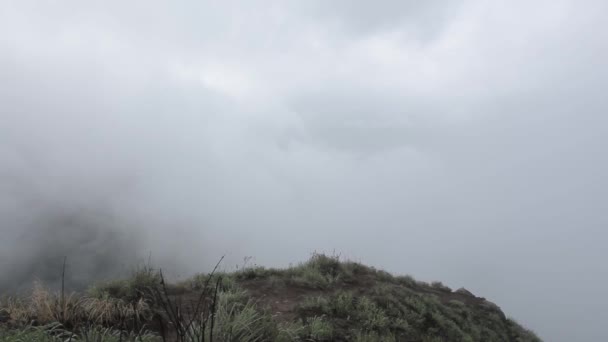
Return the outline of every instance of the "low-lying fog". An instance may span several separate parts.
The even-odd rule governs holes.
[[[0,9],[0,289],[15,290],[38,278],[52,282],[59,276],[63,256],[68,256],[69,282],[78,285],[124,272],[151,255],[154,263],[180,276],[207,270],[225,253],[224,267],[231,269],[249,255],[259,264],[278,267],[305,260],[313,251],[324,251],[424,280],[439,280],[455,288],[462,286],[497,303],[503,310],[548,341],[598,341],[606,339],[607,301],[604,291],[608,275],[607,253],[608,137],[608,28],[603,20],[608,7],[604,1],[512,1],[498,2],[472,1],[316,1],[220,2],[106,1],[96,5],[79,1],[2,1]]]

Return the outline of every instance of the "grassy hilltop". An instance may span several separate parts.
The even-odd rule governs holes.
[[[463,289],[453,291],[439,282],[424,283],[407,276],[398,276],[353,262],[342,262],[336,257],[315,254],[308,262],[285,269],[270,269],[254,266],[230,273],[218,272],[197,275],[186,281],[174,284],[166,283],[161,273],[150,268],[140,268],[130,278],[94,285],[83,293],[52,293],[37,284],[29,297],[3,298],[0,304],[0,341],[88,342],[151,341],[207,342],[242,341],[510,341],[541,341],[534,334],[505,316],[498,306]]]

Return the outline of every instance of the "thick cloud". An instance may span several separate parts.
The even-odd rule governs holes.
[[[429,1],[343,2],[206,2],[108,1],[103,3],[6,1],[0,4],[0,252],[1,288],[16,288],[35,277],[56,280],[63,256],[69,256],[71,282],[77,284],[125,270],[150,253],[156,263],[182,275],[206,269],[225,253],[229,268],[248,255],[265,265],[284,265],[305,259],[312,251],[333,251],[393,271],[469,289],[500,304],[504,310],[549,341],[596,341],[606,339],[601,324],[607,319],[601,286],[607,281],[605,215],[608,123],[604,90],[608,86],[606,30],[602,15],[608,8],[603,2],[543,1],[535,2]]]

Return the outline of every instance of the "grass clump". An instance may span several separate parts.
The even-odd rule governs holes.
[[[432,282],[431,282],[430,286],[435,289],[446,292],[452,292],[452,289],[441,282],[439,281],[434,281]]]
[[[353,342],[397,342],[398,340],[396,336],[392,334],[378,334],[377,332],[373,332],[357,331],[353,336]]]
[[[333,334],[333,326],[322,316],[316,316],[309,319],[305,325],[304,330],[304,338],[309,341],[331,341]]]
[[[218,304],[218,308],[215,314],[216,323],[214,335],[218,341],[250,342],[271,340],[278,335],[278,329],[276,324],[268,313],[259,310],[255,304],[251,299],[246,299],[246,295],[242,292],[229,292],[220,293]]]
[[[18,299],[10,297],[3,306],[9,322],[14,325],[25,326],[32,323],[36,325],[43,325],[59,323],[68,328],[79,326],[83,324],[91,324],[108,325],[125,324],[134,325],[151,319],[152,311],[148,303],[142,299],[132,303],[126,302],[120,299],[105,296],[101,298],[80,295],[73,293],[66,295],[52,292],[37,283],[34,287],[30,296]]]
[[[385,331],[389,325],[389,319],[383,309],[379,307],[376,303],[367,297],[362,297],[358,302],[356,306],[355,313],[357,318],[360,322],[365,331]]]
[[[306,328],[301,321],[288,321],[290,322],[285,322],[278,324],[277,329],[278,329],[278,333],[276,337],[276,342],[284,342],[299,341],[303,339],[306,334]]]
[[[125,279],[115,280],[97,284],[88,289],[88,293],[90,296],[98,298],[109,297],[118,298],[130,302],[135,302],[143,298],[148,300],[151,296],[152,290],[159,287],[161,279],[159,272],[148,266],[142,266],[144,267],[139,267],[133,271],[131,277]]]
[[[195,291],[200,291],[204,289],[213,279],[221,281],[219,285],[222,290],[226,291],[233,290],[237,288],[236,283],[237,275],[224,272],[219,272],[212,275],[208,274],[198,274],[194,276],[188,280],[178,284],[178,286],[187,288],[188,290]]]
[[[295,286],[318,289],[325,289],[338,283],[345,272],[342,264],[337,256],[327,256],[323,254],[314,254],[309,261],[300,265],[287,270],[288,279],[288,283]]]
[[[63,330],[60,323],[47,324],[49,325],[39,326],[29,325],[16,329],[5,329],[0,328],[0,341],[5,342],[24,342],[28,341],[51,342],[62,342],[70,338],[72,334]]]
[[[73,342],[160,342],[161,338],[155,334],[147,331],[142,331],[138,332],[118,330],[111,328],[104,328],[97,326],[93,326],[82,328],[75,332],[69,331],[63,328],[58,322],[40,326],[29,325],[17,329],[0,329],[0,341],[5,342],[64,342],[68,341]]]

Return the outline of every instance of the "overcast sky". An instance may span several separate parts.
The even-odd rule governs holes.
[[[205,270],[225,253],[228,268],[249,255],[259,264],[279,267],[304,260],[314,251],[334,252],[397,273],[408,273],[422,280],[440,280],[453,288],[464,287],[497,303],[505,312],[549,341],[606,341],[608,263],[608,152],[608,68],[607,2],[601,1],[223,1],[0,1],[0,277],[19,283],[57,273],[63,254],[71,260],[74,281],[122,267],[151,252],[157,262],[185,274]]]

